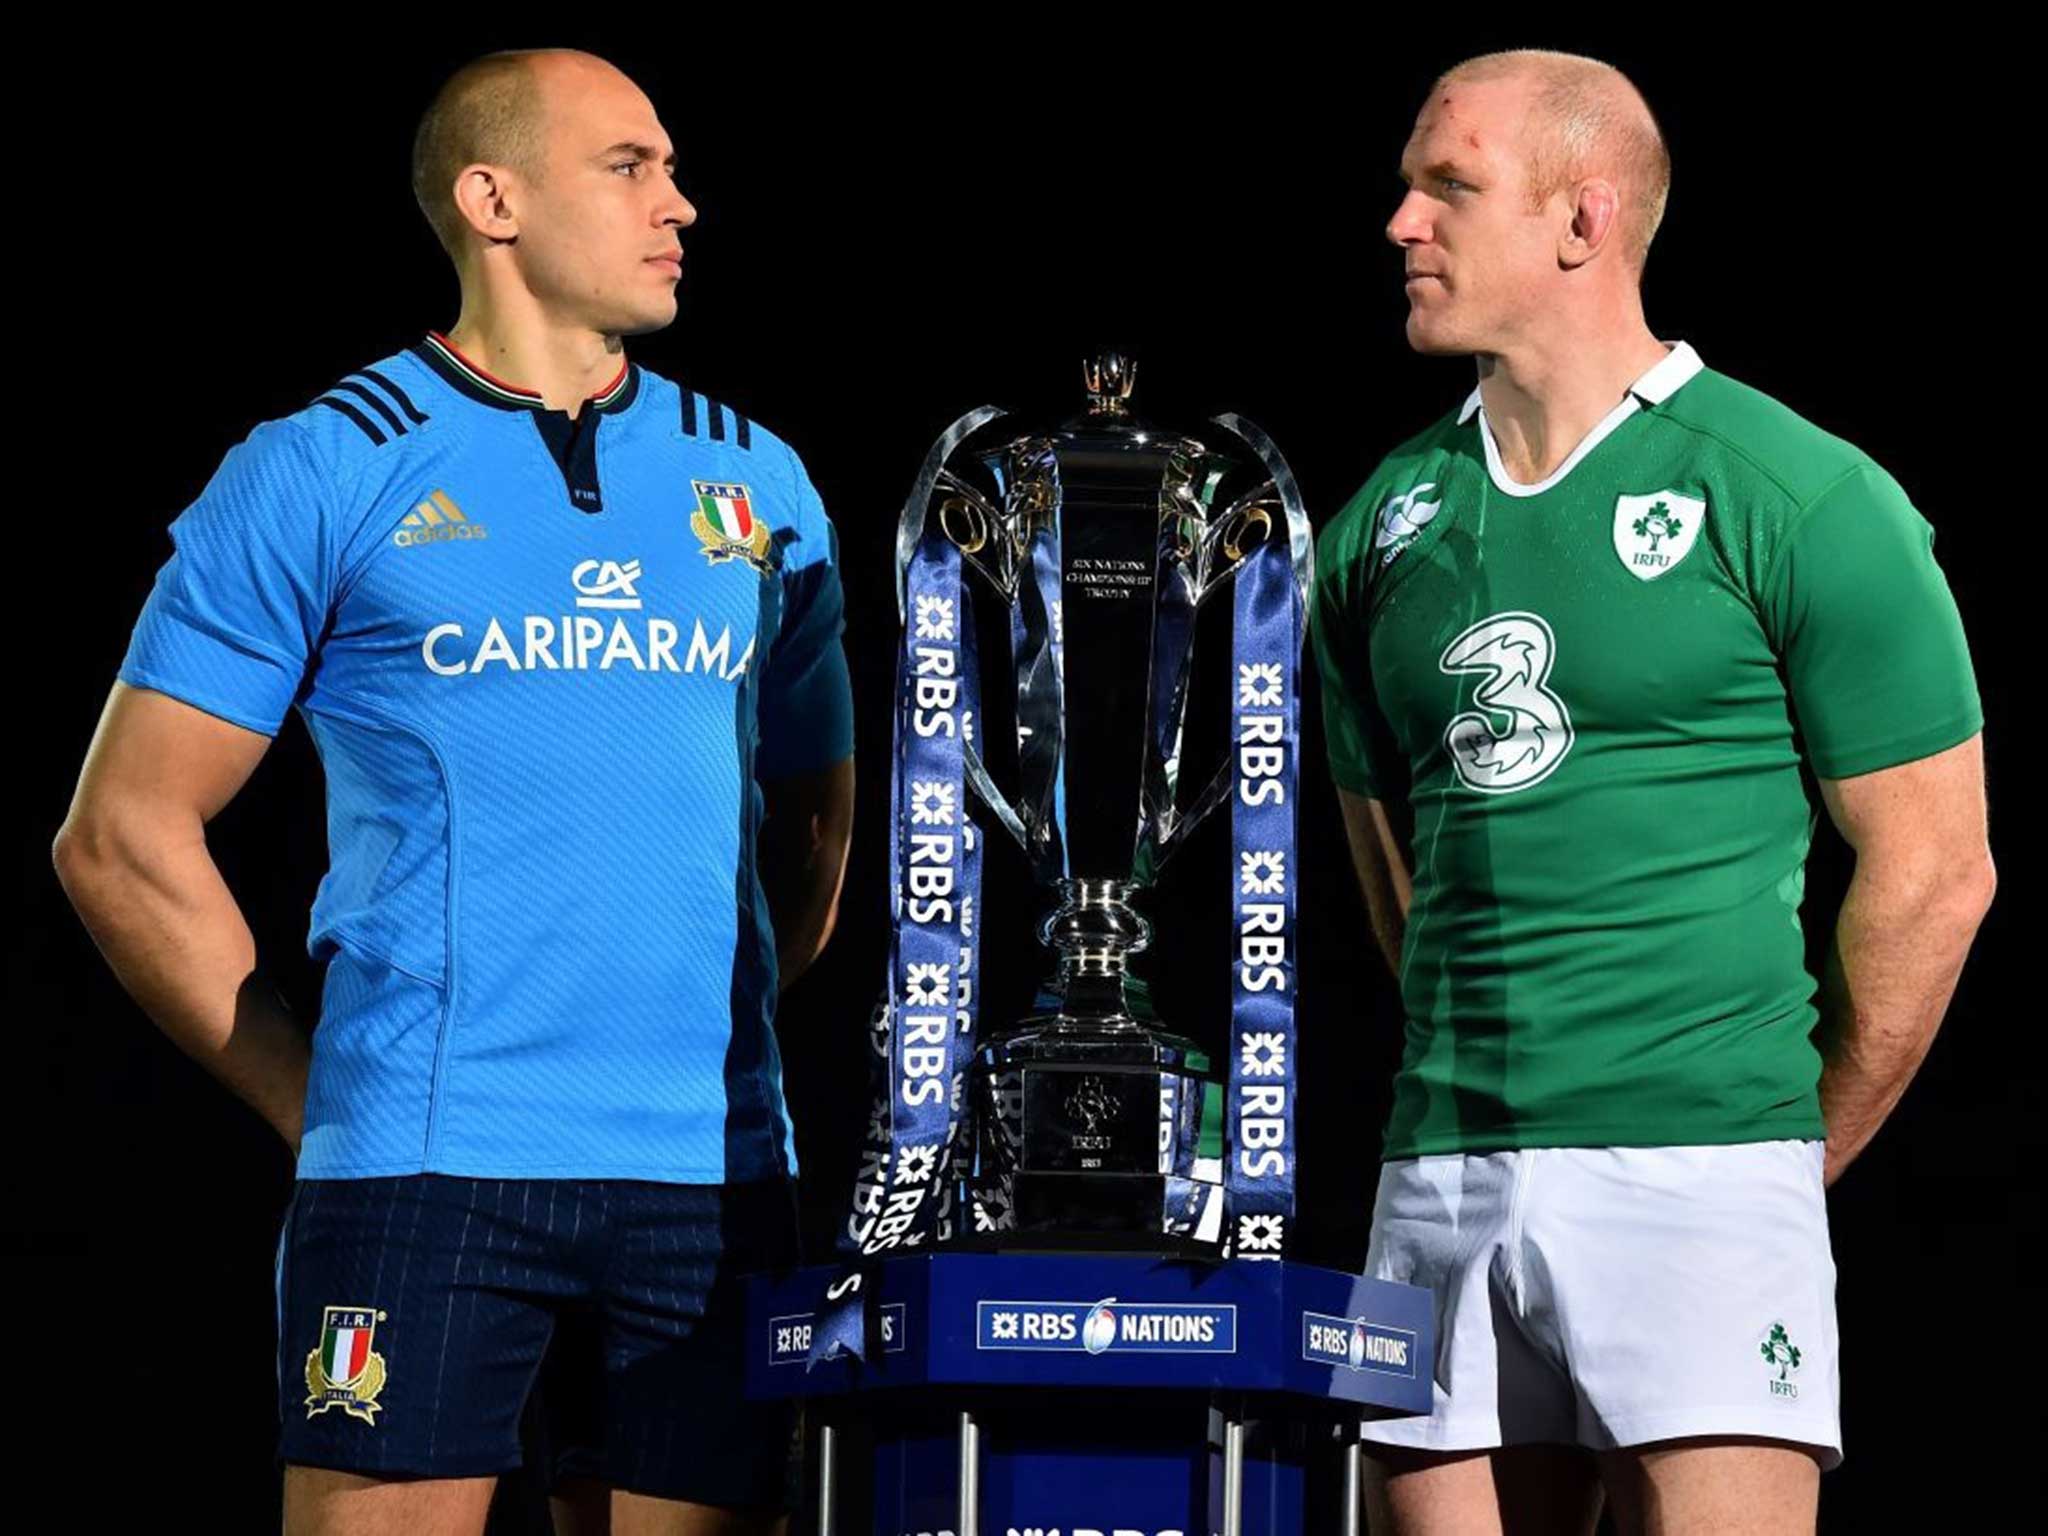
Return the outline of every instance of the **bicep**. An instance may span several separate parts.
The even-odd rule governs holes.
[[[270,745],[270,736],[230,722],[163,693],[118,682],[113,687],[87,754],[70,815],[73,823],[101,820],[204,823],[218,813],[242,787]]]
[[[1831,820],[1861,859],[1873,857],[1970,858],[1987,847],[1987,814],[1981,731],[1952,747],[1916,760],[1854,776],[1818,781]]]

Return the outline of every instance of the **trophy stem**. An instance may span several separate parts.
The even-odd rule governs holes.
[[[1062,902],[1040,924],[1040,939],[1057,952],[1060,970],[1053,986],[1065,1002],[1064,1015],[1096,1026],[1138,1028],[1126,995],[1126,985],[1135,981],[1129,974],[1128,957],[1149,947],[1152,925],[1129,904],[1136,887],[1128,882],[1098,879],[1063,879],[1056,883]]]

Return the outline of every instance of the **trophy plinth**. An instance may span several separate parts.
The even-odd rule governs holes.
[[[1187,1204],[1211,1183],[1184,1174],[1177,1194],[1175,1164],[1192,1165],[1205,1119],[1212,1143],[1219,1137],[1220,1098],[1205,1054],[1191,1041],[1132,1023],[1108,1024],[1055,1017],[1033,1020],[977,1053],[974,1076],[978,1087],[978,1181],[1007,1191],[1014,1221],[1002,1237],[1035,1247],[1179,1247],[1162,1239],[1180,1228],[1192,1239],[1200,1212]],[[1178,1110],[1183,1099],[1196,1107],[1191,1115]]]

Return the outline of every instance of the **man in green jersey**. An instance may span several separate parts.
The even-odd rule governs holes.
[[[1650,332],[1639,280],[1669,185],[1669,160],[1647,104],[1617,70],[1568,55],[1521,52],[1461,64],[1434,86],[1401,161],[1408,190],[1387,230],[1404,253],[1413,347],[1476,357],[1479,385],[1461,407],[1392,453],[1321,538],[1314,622],[1332,766],[1376,934],[1399,978],[1407,1023],[1367,1261],[1372,1274],[1431,1287],[1440,1304],[1433,1415],[1368,1425],[1367,1509],[1380,1533],[1593,1529],[1604,1490],[1623,1529],[1812,1530],[1821,1470],[1840,1461],[1833,1282],[1823,1189],[1872,1137],[1924,1056],[1991,895],[1976,692],[1956,608],[1931,554],[1932,531],[1894,480],[1863,453]],[[1857,856],[1818,1009],[1797,912],[1814,813],[1803,772]]]

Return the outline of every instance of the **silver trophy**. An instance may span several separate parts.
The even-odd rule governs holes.
[[[932,531],[950,541],[996,602],[982,608],[1006,632],[981,648],[984,700],[997,720],[1014,678],[1015,728],[967,746],[965,782],[1058,900],[1038,930],[1058,958],[1034,1013],[979,1043],[967,1079],[973,1147],[956,1149],[952,1167],[980,1231],[1048,1247],[1212,1246],[1219,1207],[1223,1084],[1198,1043],[1162,1028],[1130,959],[1150,947],[1154,928],[1133,901],[1232,790],[1231,756],[1200,775],[1183,759],[1200,616],[1253,548],[1282,539],[1300,593],[1311,583],[1312,533],[1291,472],[1266,435],[1239,415],[1217,416],[1215,442],[1151,430],[1130,412],[1134,364],[1110,352],[1086,366],[1087,409],[1049,433],[992,441],[1000,411],[985,407],[960,418],[934,445],[903,511],[897,538],[899,611],[913,554]]]

